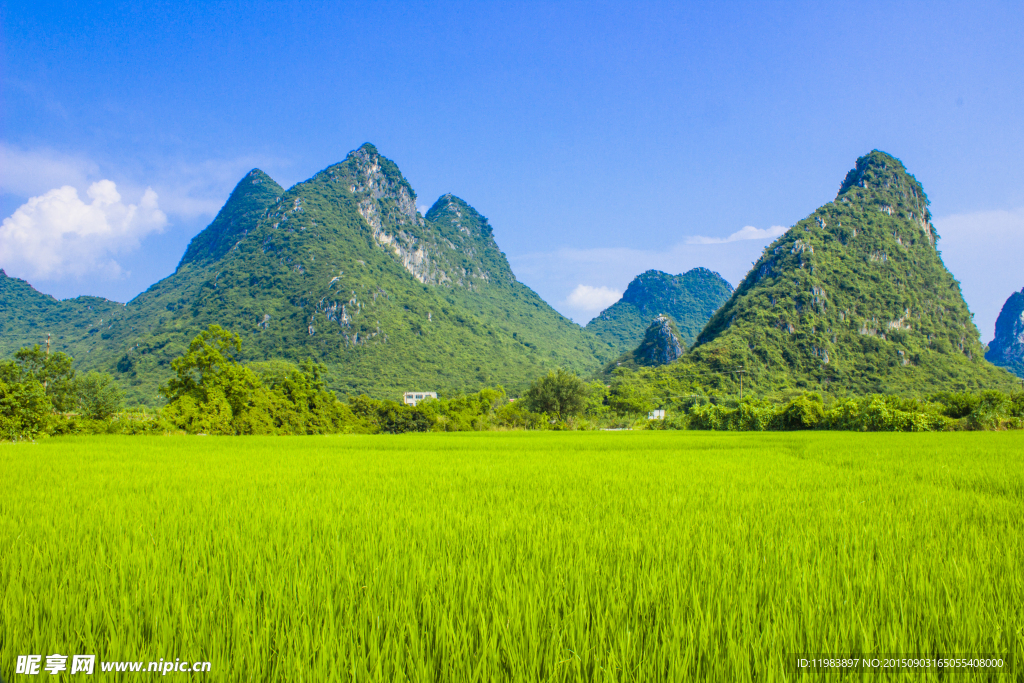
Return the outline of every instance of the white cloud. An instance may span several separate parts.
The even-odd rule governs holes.
[[[617,302],[622,297],[622,292],[603,286],[596,287],[580,284],[571,292],[566,301],[568,305],[575,309],[588,312],[598,312]]]
[[[424,204],[417,207],[418,211],[423,215],[425,216],[429,210],[430,207]]]
[[[115,177],[123,192],[129,195],[143,195],[145,185],[134,182],[133,177],[149,177],[148,186],[153,187],[160,197],[162,210],[187,220],[212,217],[220,210],[232,189],[250,169],[267,165],[288,166],[287,160],[249,155],[230,159],[212,159],[196,162],[165,162],[158,168],[139,167],[119,168],[108,177]],[[100,179],[107,171],[86,157],[58,152],[49,148],[23,149],[0,141],[0,194],[8,194],[22,198],[39,196],[52,188],[68,185],[80,188]]]
[[[686,240],[686,244],[716,244],[748,240],[766,240],[778,237],[787,232],[788,228],[781,226],[772,226],[767,229],[760,229],[753,226],[746,226],[724,238],[716,238],[701,236],[697,236],[691,237]]]
[[[138,205],[123,203],[114,181],[102,180],[92,184],[86,193],[92,201],[86,204],[73,186],[66,185],[30,199],[0,225],[0,264],[10,275],[38,279],[50,279],[99,273],[109,276],[121,275],[121,268],[111,255],[136,249],[147,234],[162,231],[168,221],[158,204],[158,196],[152,189],[146,188]]]

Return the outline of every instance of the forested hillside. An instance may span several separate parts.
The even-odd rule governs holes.
[[[170,362],[182,354],[197,333],[214,323],[243,336],[250,360],[313,360],[326,365],[328,385],[336,391],[390,397],[409,389],[462,392],[500,383],[513,391],[524,388],[531,379],[557,366],[588,373],[612,356],[611,348],[563,317],[515,278],[485,219],[462,200],[446,194],[423,218],[415,208],[416,194],[395,165],[367,143],[339,163],[286,191],[259,170],[253,170],[238,185],[215,220],[191,242],[175,273],[123,306],[106,302],[111,311],[89,311],[82,301],[58,302],[35,293],[35,299],[18,294],[26,284],[10,284],[4,324],[17,331],[11,348],[33,341],[50,328],[83,369],[109,370],[127,388],[130,401],[157,402],[157,389],[170,375]],[[81,321],[59,313],[66,309],[80,312]]]

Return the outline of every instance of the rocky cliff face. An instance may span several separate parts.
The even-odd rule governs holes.
[[[667,316],[659,315],[652,322],[645,333],[644,339],[633,354],[636,364],[646,366],[655,366],[671,363],[683,355],[685,348],[680,339],[678,331],[675,326]]]
[[[997,319],[995,327],[995,337],[989,346],[986,359],[999,366],[1005,367],[1020,377],[1024,377],[1024,290],[1011,295],[1005,303]]]

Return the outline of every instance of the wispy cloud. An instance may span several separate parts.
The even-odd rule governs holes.
[[[596,287],[580,284],[567,296],[567,303],[575,309],[590,312],[599,312],[617,302],[622,297],[622,292],[603,286]]]
[[[993,338],[995,321],[1006,299],[1014,292],[1024,287],[1024,277],[1020,265],[1020,258],[1024,251],[1024,207],[1013,210],[995,210],[951,215],[937,218],[933,221],[940,236],[938,245],[945,265],[961,283],[965,299],[974,315],[984,344]]]
[[[250,155],[229,159],[211,159],[193,163],[185,162],[170,164],[154,170],[151,185],[159,192],[162,204],[169,213],[188,219],[215,215],[223,205],[231,191],[247,172],[256,167],[266,171],[266,165],[287,165],[285,161]],[[279,178],[274,179],[279,182],[284,182]]]
[[[753,226],[744,226],[744,227],[724,238],[716,238],[701,236],[695,236],[691,237],[686,240],[686,244],[717,244],[749,240],[766,240],[778,237],[787,232],[788,228],[783,226],[772,226],[767,229],[760,229]]]
[[[112,255],[137,249],[144,235],[164,230],[168,219],[159,207],[157,194],[147,187],[138,204],[125,204],[113,181],[102,180],[91,185],[86,193],[91,202],[82,201],[74,187],[67,185],[30,199],[0,224],[0,264],[12,275],[37,279],[49,279],[97,274],[116,278],[123,271]]]
[[[0,142],[0,192],[21,197],[35,196],[53,188],[68,185],[80,187],[86,186],[90,178],[95,178],[99,172],[98,165],[84,157],[66,154],[47,148],[28,150]]]

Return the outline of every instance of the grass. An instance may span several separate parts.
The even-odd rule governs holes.
[[[800,680],[786,653],[938,654],[997,653],[1024,659],[1024,433],[911,434],[622,432],[419,435],[352,437],[79,437],[0,446],[0,680],[11,681],[20,654],[96,654],[99,660],[204,660],[213,665],[205,680],[562,681]],[[1022,680],[1021,666],[997,680]],[[968,673],[954,680],[986,680],[989,676]]]

